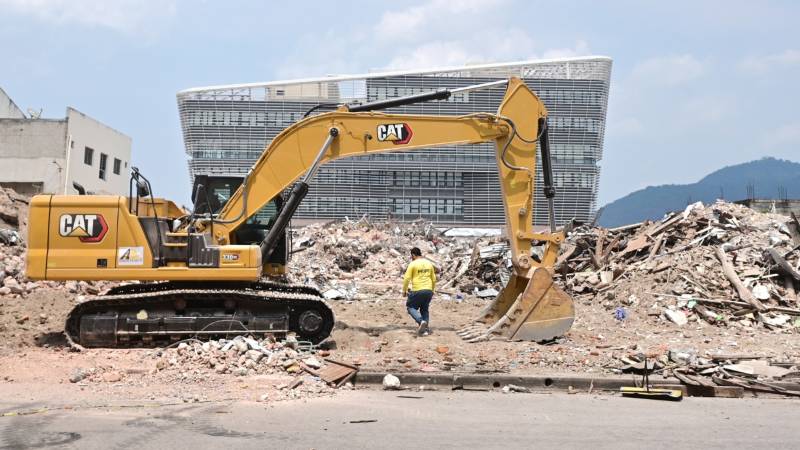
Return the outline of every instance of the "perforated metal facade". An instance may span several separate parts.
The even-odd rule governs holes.
[[[289,125],[301,119],[304,113],[320,103],[362,102],[402,96],[444,88],[455,88],[515,76],[523,78],[548,107],[555,184],[557,188],[556,219],[560,224],[570,219],[589,220],[595,213],[612,60],[603,56],[464,67],[431,71],[401,72],[188,89],[178,94],[178,105],[191,175],[244,175],[272,138]],[[493,143],[380,154],[335,161],[322,167],[313,180],[311,189],[298,214],[298,218],[317,219],[369,216],[379,220],[390,217],[403,220],[428,219],[438,223],[473,225],[500,225],[505,220],[496,167]],[[386,112],[424,114],[466,114],[476,112],[495,112],[504,93],[503,87],[457,94],[448,100],[419,104],[391,109]],[[537,177],[534,223],[547,223],[546,207],[541,191],[541,177]]]

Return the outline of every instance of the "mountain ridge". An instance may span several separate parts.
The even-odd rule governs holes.
[[[598,213],[598,222],[601,226],[612,227],[648,220],[657,220],[670,211],[681,210],[688,204],[698,201],[706,203],[722,198],[732,202],[752,197],[759,198],[778,198],[783,188],[789,198],[800,198],[800,163],[769,157],[765,157],[761,159],[724,167],[707,175],[695,183],[685,184],[668,184],[648,187],[638,190],[605,205]],[[748,192],[751,187],[754,192],[753,196]]]

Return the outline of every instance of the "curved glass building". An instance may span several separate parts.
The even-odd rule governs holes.
[[[554,176],[557,193],[555,204],[556,220],[561,223],[573,218],[583,221],[591,220],[595,214],[612,62],[609,57],[578,57],[424,70],[366,74],[194,88],[178,92],[177,98],[190,175],[243,176],[273,138],[287,126],[301,119],[304,113],[317,105],[372,101],[415,94],[443,88],[455,88],[517,76],[524,79],[548,107]],[[441,224],[468,226],[503,225],[504,214],[492,143],[372,155],[331,162],[319,169],[296,218],[316,220],[366,216],[378,220],[390,218],[407,221],[423,218]],[[477,112],[495,112],[504,93],[503,87],[457,94],[445,101],[437,101],[389,109],[393,113],[462,115]],[[541,177],[537,177],[534,222],[543,226],[547,221],[546,204],[542,194]]]

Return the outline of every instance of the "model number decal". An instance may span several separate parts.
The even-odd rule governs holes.
[[[396,145],[406,144],[409,143],[413,134],[411,127],[405,123],[397,123],[393,124],[381,124],[377,126],[377,137],[378,141],[390,141]]]
[[[101,242],[109,229],[103,216],[99,214],[62,214],[59,219],[59,234],[63,237],[77,237],[82,242]]]

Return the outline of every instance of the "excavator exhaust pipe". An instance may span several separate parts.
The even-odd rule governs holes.
[[[532,268],[527,277],[513,275],[498,296],[487,306],[473,323],[457,333],[467,342],[476,342],[494,339],[500,339],[514,341],[547,341],[563,335],[571,328],[575,318],[574,304],[571,298],[555,284],[549,271],[543,268]]]

